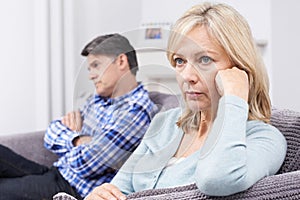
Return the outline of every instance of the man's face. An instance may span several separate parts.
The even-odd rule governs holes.
[[[120,73],[119,68],[113,57],[111,57],[104,55],[94,55],[90,54],[87,56],[89,75],[90,80],[92,80],[95,86],[97,94],[104,97],[111,97],[117,83],[120,78]]]

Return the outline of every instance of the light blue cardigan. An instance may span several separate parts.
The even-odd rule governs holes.
[[[125,194],[131,193],[147,189],[172,187],[194,183],[196,183],[200,191],[208,195],[217,196],[225,196],[245,190],[262,178],[266,176],[275,174],[278,170],[283,162],[286,152],[287,145],[284,137],[275,127],[257,120],[248,121],[248,104],[243,100],[235,96],[225,96],[220,99],[219,104],[218,113],[207,139],[201,149],[192,154],[179,163],[168,167],[164,167],[175,153],[180,143],[184,133],[175,123],[181,114],[182,108],[173,109],[156,115],[151,124],[141,143],[115,176],[111,183],[115,185]]]

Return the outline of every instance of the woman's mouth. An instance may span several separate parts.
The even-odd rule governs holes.
[[[190,100],[196,100],[200,98],[204,93],[196,91],[186,91],[185,94],[186,98]]]

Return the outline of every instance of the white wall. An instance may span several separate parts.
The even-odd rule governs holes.
[[[130,2],[121,0],[78,0],[74,2],[74,25],[75,41],[74,52],[76,56],[77,63],[80,63],[84,60],[80,56],[81,51],[85,44],[97,36],[102,34],[118,32],[126,32],[136,28],[139,23],[141,15],[141,0],[130,0]]]
[[[1,46],[0,51],[0,58],[1,62],[0,67],[0,89],[1,93],[0,104],[0,133],[4,132],[27,131],[32,130],[35,126],[36,117],[35,112],[35,71],[33,49],[33,43],[34,39],[33,30],[33,20],[34,6],[33,1],[10,0],[5,2],[1,1],[0,6],[0,23],[1,27],[0,36],[0,42]]]
[[[297,0],[288,0],[284,1],[272,1],[272,10],[271,14],[272,20],[272,55],[273,89],[273,104],[281,108],[288,108],[300,111],[300,91],[299,87],[300,83],[300,61],[299,63],[300,53],[299,49],[300,45],[300,21],[299,23],[300,15],[300,2]]]

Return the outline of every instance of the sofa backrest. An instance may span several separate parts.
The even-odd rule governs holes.
[[[271,124],[278,128],[282,133],[285,137],[287,142],[287,152],[285,160],[283,164],[278,172],[278,174],[299,170],[300,170],[300,112],[298,112],[286,109],[278,109],[274,108],[272,111],[271,120]]]
[[[182,95],[175,95],[163,93],[155,91],[150,91],[149,94],[150,99],[156,104],[161,112],[173,108],[180,106],[181,96]]]

